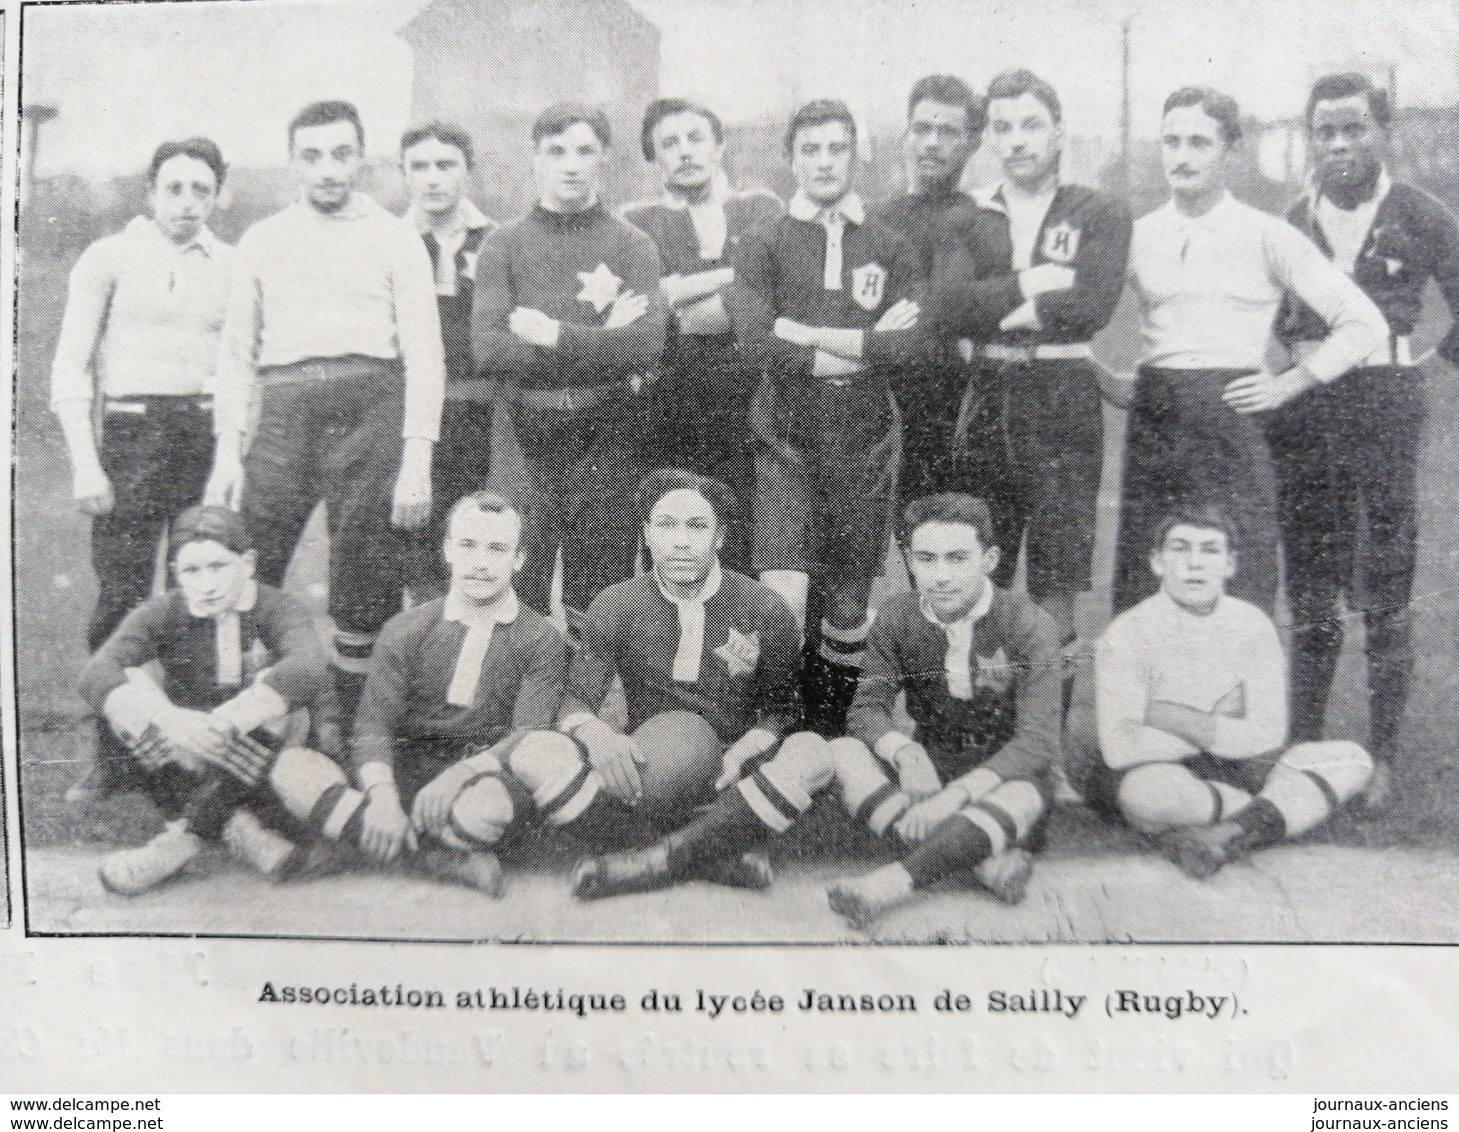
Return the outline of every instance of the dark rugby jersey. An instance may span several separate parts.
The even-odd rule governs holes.
[[[783,600],[763,585],[741,574],[725,570],[718,590],[704,601],[704,638],[695,681],[674,678],[674,664],[681,636],[678,609],[664,594],[652,573],[617,584],[604,591],[590,606],[580,647],[572,662],[568,685],[573,696],[596,713],[616,676],[623,680],[630,731],[658,713],[681,710],[701,715],[725,743],[732,743],[754,727],[782,735],[799,725],[800,649],[798,627]]]
[[[374,648],[371,665],[353,728],[351,754],[356,768],[372,761],[393,763],[397,747],[411,749],[436,742],[453,752],[467,745],[491,746],[514,731],[553,728],[561,706],[567,651],[566,641],[552,624],[530,608],[519,606],[514,619],[495,624],[469,705],[450,703],[453,679],[468,631],[467,624],[444,617],[446,599],[441,598],[396,615],[383,628]]]
[[[945,783],[981,765],[1005,779],[1037,777],[1053,764],[1059,753],[1062,686],[1058,630],[1051,618],[1027,598],[994,587],[990,609],[974,626],[970,659],[971,699],[956,699],[950,692],[946,668],[948,648],[947,632],[923,613],[918,593],[893,594],[879,609],[868,634],[862,677],[848,718],[848,732],[872,747],[895,730],[892,711],[898,692],[906,692],[906,709],[916,725],[916,739],[925,746]]]
[[[329,659],[315,630],[312,613],[299,600],[271,586],[259,584],[251,608],[238,611],[242,659],[240,683],[223,683],[219,671],[218,618],[193,616],[181,589],[174,589],[146,601],[130,613],[84,667],[80,681],[80,693],[99,714],[111,692],[127,682],[126,670],[157,661],[162,669],[162,689],[174,705],[207,712],[231,699],[256,678],[269,685],[291,707],[319,707],[333,685]]]
[[[1071,288],[1038,295],[1034,302],[1043,330],[1002,332],[999,322],[1025,303],[1012,262],[1013,248],[1007,212],[996,190],[949,212],[944,220],[929,293],[930,317],[942,333],[984,342],[1069,344],[1087,342],[1111,320],[1123,289],[1133,226],[1129,210],[1122,202],[1079,185],[1059,185],[1049,207],[1033,249],[1032,264],[1054,263],[1075,269],[1075,281]]]
[[[471,326],[473,351],[479,375],[506,379],[528,388],[587,387],[613,383],[654,369],[664,343],[667,315],[659,288],[660,262],[652,241],[637,229],[609,215],[599,203],[580,213],[557,213],[536,205],[527,215],[492,232],[482,244],[477,260]],[[536,309],[561,323],[561,338],[555,350],[524,343],[508,330],[508,316],[517,306]],[[649,311],[631,325],[609,329],[604,327],[613,299],[626,290],[650,298]]]
[[[1410,335],[1421,316],[1425,283],[1432,275],[1456,319],[1436,349],[1450,364],[1459,364],[1459,226],[1444,205],[1424,190],[1396,181],[1378,206],[1374,221],[1355,263],[1353,279],[1381,310],[1394,336]],[[1278,318],[1277,335],[1283,342],[1320,341],[1328,334],[1326,323],[1309,307],[1289,295]],[[1287,214],[1288,221],[1309,237],[1329,259],[1334,254],[1316,219],[1315,199],[1309,194],[1294,202]]]

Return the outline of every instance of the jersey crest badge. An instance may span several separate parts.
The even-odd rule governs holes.
[[[728,631],[728,637],[724,645],[714,650],[715,655],[719,656],[725,663],[732,677],[750,674],[757,668],[760,652],[760,642],[758,630],[743,635],[732,627]]]
[[[975,686],[980,689],[986,688],[997,694],[1004,694],[1012,687],[1014,676],[1014,671],[1003,648],[999,647],[991,657],[978,656]]]
[[[474,281],[479,253],[478,251],[462,251],[461,256],[462,267],[460,272],[463,278]]]
[[[1079,246],[1081,230],[1065,221],[1050,227],[1045,233],[1041,250],[1044,258],[1054,263],[1067,264],[1074,260]]]
[[[852,285],[852,295],[857,304],[867,311],[876,310],[883,301],[888,271],[879,264],[874,262],[851,271]]]
[[[591,303],[600,315],[609,308],[618,297],[622,281],[606,264],[601,263],[591,272],[578,272],[577,276],[582,286],[576,297],[578,301]]]

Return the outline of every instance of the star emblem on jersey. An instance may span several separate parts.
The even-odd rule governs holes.
[[[998,694],[1004,693],[1013,685],[1013,671],[1004,648],[1000,647],[989,657],[977,656],[977,670],[975,684],[976,688],[986,688]]]
[[[1046,230],[1041,250],[1044,258],[1054,263],[1065,264],[1071,263],[1077,254],[1081,231],[1067,222],[1060,222]]]
[[[753,672],[757,666],[760,654],[760,643],[758,630],[744,635],[733,628],[729,628],[726,643],[713,651],[725,662],[731,676],[747,675]]]
[[[461,253],[461,259],[462,263],[461,272],[462,277],[474,281],[479,253],[475,251],[466,251]]]
[[[607,310],[619,296],[622,280],[606,264],[600,263],[592,272],[578,272],[577,276],[582,286],[576,297],[578,301],[591,303],[600,315]]]
[[[874,262],[855,269],[851,273],[853,299],[864,309],[870,311],[877,309],[883,300],[888,271],[879,264]]]

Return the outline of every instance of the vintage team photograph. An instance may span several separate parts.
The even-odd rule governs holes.
[[[21,5],[16,296],[14,602],[22,875],[12,879],[17,921],[33,934],[601,943],[1459,943],[1459,15],[1449,3],[891,0],[154,0]]]

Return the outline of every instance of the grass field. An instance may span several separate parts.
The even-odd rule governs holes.
[[[133,800],[77,814],[63,799],[64,790],[89,767],[93,739],[87,709],[74,691],[94,586],[87,556],[86,525],[70,501],[70,475],[59,430],[46,406],[49,368],[70,263],[25,258],[18,323],[15,532],[17,669],[21,800],[32,926],[69,931],[115,930],[135,918],[94,886],[94,855],[99,846],[144,837],[156,818]],[[1400,848],[1416,852],[1400,858],[1427,862],[1418,871],[1401,873],[1420,886],[1459,871],[1459,761],[1454,724],[1459,718],[1459,522],[1459,386],[1451,369],[1434,362],[1429,366],[1431,411],[1422,472],[1422,550],[1414,602],[1418,666],[1404,734],[1397,806],[1381,821],[1361,822],[1344,815],[1319,834],[1317,842],[1355,849]],[[827,871],[856,870],[848,861],[857,842],[828,820],[805,832],[789,848],[787,894]],[[1353,618],[1329,713],[1329,730],[1336,736],[1360,738],[1365,734],[1361,618]],[[1049,854],[1070,863],[1069,877],[1084,877],[1077,863],[1087,855],[1129,855],[1134,840],[1074,812],[1055,821]],[[1115,484],[1123,414],[1108,411],[1110,472],[1103,499],[1096,571],[1103,583],[1081,611],[1086,628],[1095,629],[1106,619]],[[189,928],[186,896],[170,907],[163,892],[148,901],[159,930],[220,930],[202,910]],[[1115,368],[1129,368],[1135,349],[1132,312],[1123,307],[1100,349]],[[316,538],[295,563],[294,581],[309,599],[322,608],[321,547]],[[1410,911],[1443,906],[1438,888],[1396,893]],[[212,883],[224,904],[244,880],[224,868]],[[543,938],[552,926],[535,920],[528,904],[518,935]],[[967,938],[967,932],[929,924],[907,929],[925,937]],[[778,906],[768,923],[796,922],[789,905]],[[589,915],[583,938],[613,938],[618,933],[593,930]],[[1115,938],[1167,938],[1144,929]],[[1162,882],[1151,881],[1147,888],[1158,907]],[[1382,868],[1354,873],[1384,883]],[[1057,938],[1048,931],[1030,928],[1025,938]],[[824,938],[823,928],[807,926],[807,938]],[[1228,938],[1268,938],[1236,929]],[[1420,339],[1435,337],[1433,316]],[[1307,873],[1314,878],[1330,875],[1325,867]],[[1338,927],[1339,938],[1363,938]]]

